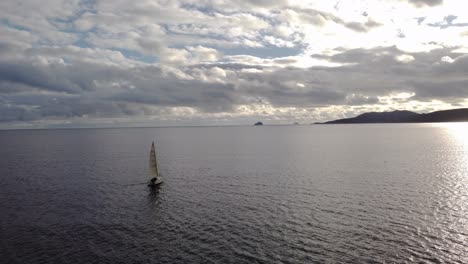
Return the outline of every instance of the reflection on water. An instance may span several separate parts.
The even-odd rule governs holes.
[[[441,129],[445,129],[449,135],[453,137],[453,139],[457,141],[457,143],[464,147],[468,147],[468,123],[460,122],[462,123],[437,123],[432,126],[437,127]]]
[[[452,156],[454,159],[450,161],[453,162],[457,168],[458,172],[453,174],[460,175],[460,180],[468,181],[468,123],[441,123],[439,124],[434,124],[434,128],[435,127],[442,130],[446,133],[447,141],[446,139],[447,148],[449,148],[451,152],[457,152],[457,155]]]
[[[159,186],[148,186],[148,197],[151,202],[157,201],[156,200],[158,196],[160,191],[160,189],[162,185],[157,185]]]
[[[5,263],[110,263],[412,263],[466,263],[468,243],[468,180],[466,124],[394,124],[390,125],[364,125],[186,128],[11,131],[0,131],[0,220],[1,254]],[[147,148],[150,141],[158,141],[158,161],[166,182],[158,190],[147,187]]]
[[[460,226],[460,231],[466,235],[468,232],[468,219],[459,215],[460,214],[453,213],[453,211],[468,213],[468,123],[447,123],[445,124],[440,124],[439,127],[446,130],[447,134],[452,138],[451,144],[451,149],[457,152],[456,158],[453,159],[454,165],[453,164],[454,170],[446,175],[445,176],[450,179],[450,182],[446,184],[444,192],[448,192],[447,196],[446,206],[452,209],[448,214],[451,216],[452,226]],[[468,259],[468,253],[465,253],[465,260]],[[466,247],[464,252],[468,252]]]
[[[448,133],[463,147],[467,150],[468,150],[468,123],[446,123],[448,124],[443,124],[440,126],[446,128]]]

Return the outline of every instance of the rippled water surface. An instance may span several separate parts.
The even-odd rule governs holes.
[[[165,128],[0,131],[0,254],[2,263],[392,263],[468,263],[468,124],[359,125]],[[165,182],[159,190],[151,190],[146,185],[149,148],[152,140],[156,141],[158,160]]]

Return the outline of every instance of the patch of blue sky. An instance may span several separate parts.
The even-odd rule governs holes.
[[[151,56],[142,54],[136,51],[125,49],[113,48],[110,50],[118,51],[122,53],[122,55],[129,59],[146,63],[151,64],[160,62],[159,61],[159,57],[155,56]]]
[[[292,56],[298,55],[302,52],[304,48],[303,46],[285,47],[279,47],[271,45],[263,47],[245,47],[223,48],[218,49],[226,55],[248,55],[257,57],[262,58],[276,58]]]
[[[81,0],[80,3],[80,7],[83,12],[88,12],[95,13],[95,9],[94,7],[96,3],[96,0]]]
[[[272,45],[268,45],[261,47],[248,47],[242,46],[230,47],[226,47],[215,45],[204,45],[205,47],[212,48],[216,49],[226,55],[248,55],[266,59],[269,58],[278,58],[283,57],[294,56],[298,55],[302,53],[306,46],[304,45],[299,45],[292,47],[280,47]],[[182,49],[186,47],[185,45],[171,45],[170,48]]]
[[[26,31],[30,32],[30,30],[26,27],[16,24],[12,23],[9,21],[5,19],[0,19],[0,25],[3,25],[10,28],[22,31]]]
[[[61,30],[65,32],[73,33],[80,32],[76,30],[76,28],[74,22],[86,13],[96,13],[96,11],[93,7],[94,3],[94,1],[89,1],[85,0],[87,1],[82,1],[80,6],[81,8],[76,12],[74,14],[64,18],[49,18],[48,21],[52,24],[59,25],[61,26]]]
[[[243,14],[249,14],[270,22],[271,23],[275,22],[274,21],[274,20],[271,16],[266,14],[262,14],[261,12],[253,12],[250,10],[241,10],[243,11],[235,10],[229,10],[217,9],[212,6],[191,4],[185,3],[187,4],[182,4],[180,7],[184,9],[191,10],[195,10],[203,13],[207,15],[211,15],[212,16],[216,14],[220,14],[224,15],[229,16],[242,13]]]
[[[78,33],[75,29],[73,24],[74,18],[55,18],[51,19],[48,19],[48,22],[59,30],[63,32],[70,33]]]
[[[189,10],[195,10],[209,15],[213,15],[215,12],[216,14],[216,10],[207,6],[200,6],[198,5],[185,3],[180,6],[181,8]]]
[[[87,34],[82,33],[78,33],[76,34],[80,36],[77,41],[74,42],[73,45],[81,48],[90,48],[90,47],[89,43],[85,40],[85,35]]]
[[[72,43],[76,46],[83,48],[89,48],[93,46],[88,42],[87,38],[91,32],[92,33],[99,34],[96,28],[91,28],[90,30],[84,31],[79,31],[73,30],[75,31],[69,31],[69,33],[72,33],[78,36],[78,40],[74,43]]]

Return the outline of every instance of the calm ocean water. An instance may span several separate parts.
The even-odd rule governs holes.
[[[468,124],[391,124],[387,125],[354,125],[231,127],[159,128],[48,130],[0,131],[0,255],[2,263],[468,263]],[[165,182],[159,190],[151,190],[146,186],[149,149],[152,140],[156,141],[158,160]]]

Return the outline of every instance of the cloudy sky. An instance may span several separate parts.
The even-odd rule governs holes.
[[[144,0],[134,1],[112,0],[1,0],[0,8],[0,128],[63,126],[109,126],[216,125],[249,124],[259,120],[273,124],[307,123],[351,116],[368,111],[384,111],[404,109],[422,112],[468,106],[468,14],[463,1],[435,0],[302,1],[298,0]]]

